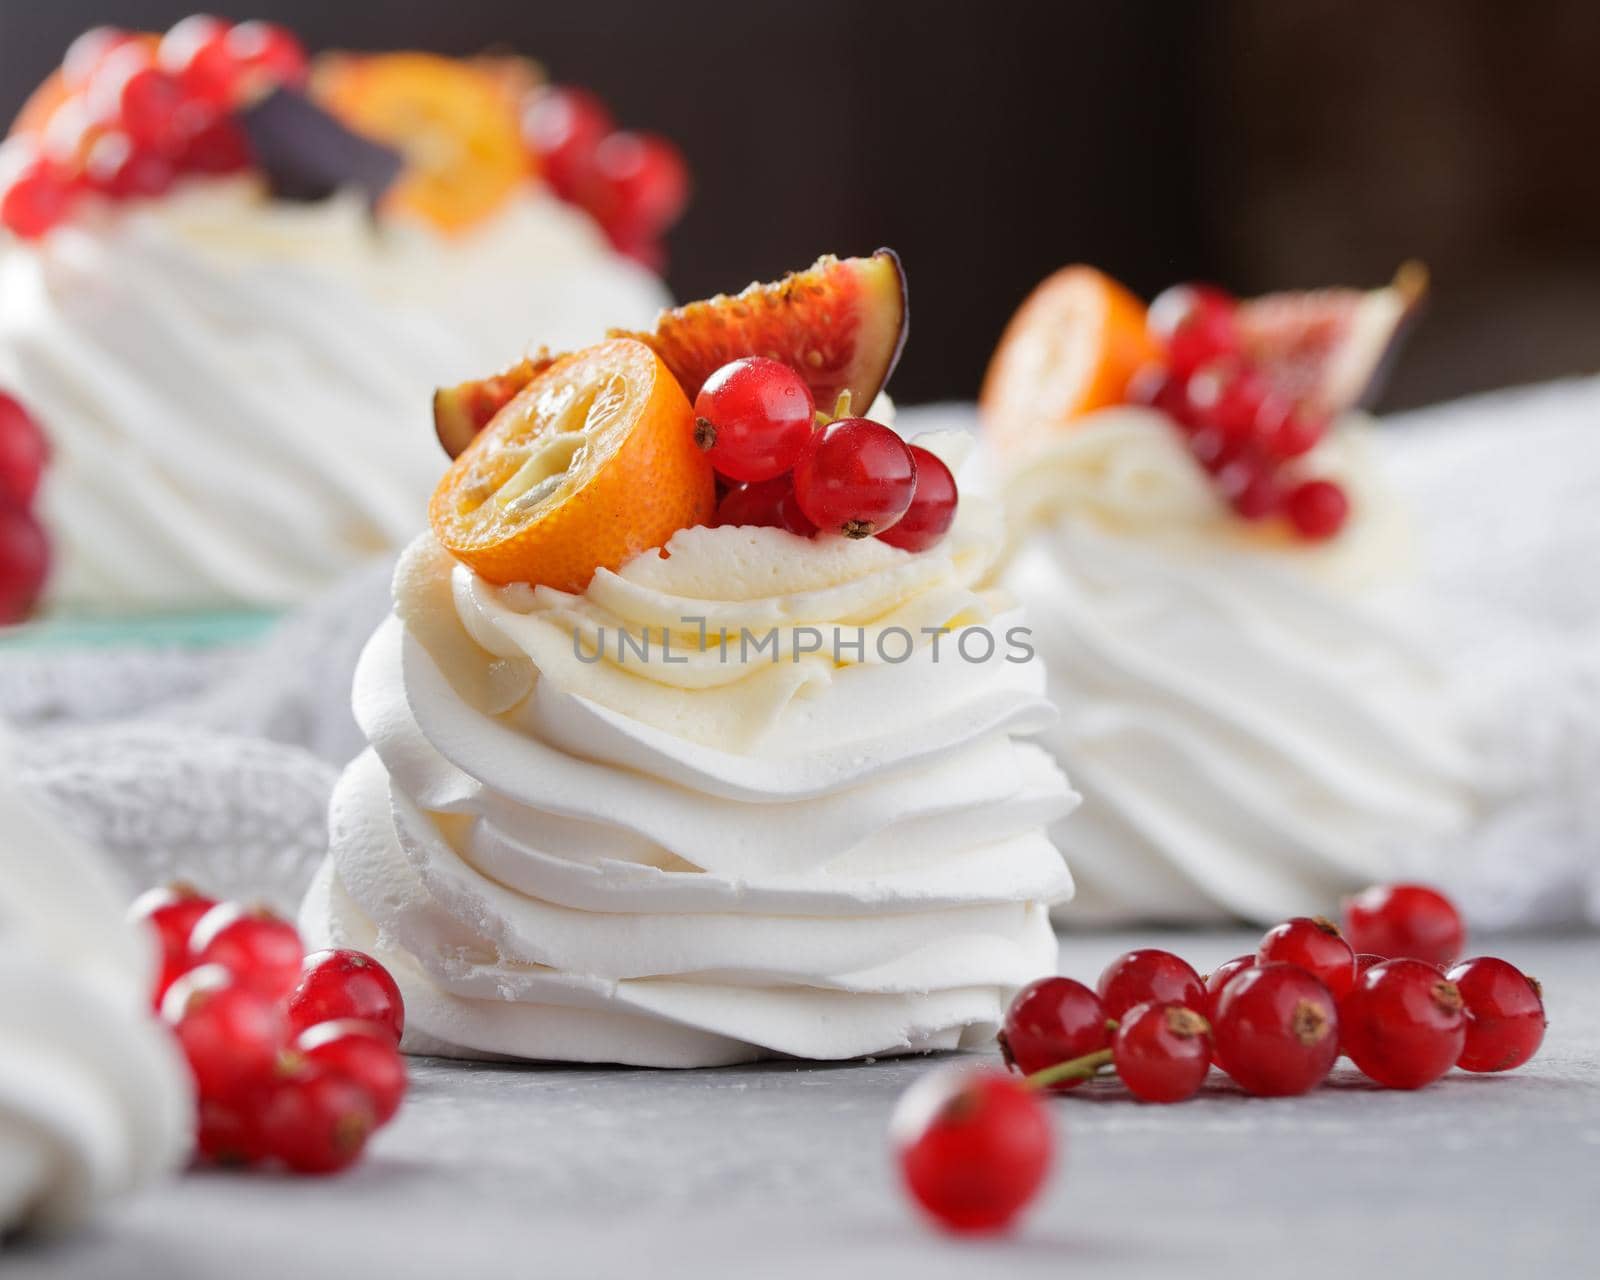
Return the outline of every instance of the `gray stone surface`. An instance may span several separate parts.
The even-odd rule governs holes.
[[[1137,1105],[1110,1091],[1051,1102],[1064,1158],[1040,1203],[1010,1239],[956,1243],[925,1228],[901,1197],[885,1147],[883,1127],[900,1091],[933,1064],[925,1059],[826,1067],[788,1064],[685,1073],[416,1063],[411,1101],[355,1173],[328,1181],[199,1172],[116,1209],[76,1240],[6,1253],[6,1276],[297,1278],[389,1276],[948,1276],[1241,1277],[1572,1277],[1600,1275],[1600,961],[1600,941],[1591,936],[1546,940],[1513,937],[1486,945],[1544,979],[1552,1025],[1540,1058],[1502,1078],[1453,1074],[1420,1094],[1389,1093],[1368,1086],[1345,1064],[1327,1087],[1302,1100],[1249,1100],[1217,1076],[1201,1099],[1175,1108]],[[1063,943],[1063,971],[1092,981],[1108,958],[1131,945],[1168,945],[1206,967],[1250,947],[1254,935],[1079,935]]]

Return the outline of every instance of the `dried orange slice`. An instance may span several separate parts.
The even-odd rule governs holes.
[[[430,524],[443,546],[485,578],[498,583],[527,582],[581,593],[599,567],[615,569],[638,553],[661,545],[680,528],[708,522],[715,505],[712,465],[694,441],[694,413],[681,387],[651,349],[634,339],[612,339],[559,360],[515,396],[452,464],[430,501]]]
[[[1124,400],[1130,380],[1140,367],[1159,358],[1159,350],[1146,331],[1144,304],[1124,287],[1093,268],[1071,265],[1051,275],[1034,290],[1011,319],[989,365],[979,399],[985,427],[1001,445],[1016,445],[1041,430],[1064,426],[1085,413]]]
[[[501,78],[484,67],[429,54],[404,52],[378,55],[335,55],[320,61],[312,90],[322,105],[352,129],[403,151],[408,166],[385,198],[385,207],[419,214],[447,231],[461,230],[483,221],[503,206],[529,174],[529,162],[521,141],[514,102]]]

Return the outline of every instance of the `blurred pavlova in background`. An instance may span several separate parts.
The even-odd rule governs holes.
[[[421,53],[307,55],[292,32],[276,24],[190,17],[160,36],[100,27],[81,36],[24,108],[0,154],[0,482],[11,501],[0,524],[0,609],[14,622],[41,592],[47,611],[114,615],[292,605],[411,535],[413,515],[436,481],[438,452],[426,425],[431,389],[513,361],[532,345],[572,346],[602,337],[606,323],[647,323],[665,302],[660,238],[687,201],[687,173],[674,146],[657,136],[620,131],[593,94],[549,85],[538,65],[519,58],[452,59]]]

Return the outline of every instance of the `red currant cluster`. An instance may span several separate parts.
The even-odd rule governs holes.
[[[1349,504],[1342,487],[1329,480],[1296,476],[1293,464],[1320,441],[1329,424],[1276,389],[1243,349],[1233,297],[1208,286],[1182,285],[1167,289],[1149,306],[1147,326],[1164,353],[1165,364],[1141,372],[1129,387],[1129,398],[1166,412],[1185,433],[1191,453],[1212,478],[1219,492],[1241,518],[1254,521],[1281,513],[1304,539],[1321,541],[1337,534],[1347,519]]]
[[[34,501],[49,454],[48,442],[36,421],[15,398],[0,390],[0,626],[23,621],[32,610],[44,586],[49,566],[49,546],[46,534],[33,513]]]
[[[115,200],[163,195],[181,174],[226,175],[251,164],[250,146],[233,113],[241,103],[276,85],[301,85],[307,76],[307,57],[296,37],[282,26],[254,21],[235,24],[202,14],[184,18],[159,38],[110,27],[95,28],[78,37],[69,48],[61,68],[59,98],[41,132],[8,140],[0,173],[0,223],[24,238],[40,237],[63,220],[81,195],[92,192]]]
[[[522,128],[525,145],[539,159],[544,176],[557,196],[586,210],[599,224],[617,250],[658,272],[666,265],[660,236],[681,216],[689,197],[689,173],[682,155],[672,142],[655,134],[618,130],[605,104],[593,93],[571,86],[554,86],[538,90],[523,113]]]
[[[247,1165],[273,1160],[298,1173],[333,1173],[358,1160],[371,1133],[394,1117],[406,1090],[407,1072],[398,1045],[404,1022],[403,999],[391,975],[371,957],[353,950],[326,950],[306,956],[295,927],[267,910],[211,900],[185,885],[150,890],[133,904],[129,916],[155,930],[163,961],[153,999],[188,1061],[198,1094],[197,1147],[204,1160]]]
[[[1234,958],[1203,979],[1183,958],[1159,949],[1134,950],[1111,961],[1094,989],[1067,977],[1044,977],[1020,991],[1007,1013],[1000,1046],[1007,1065],[1023,1078],[992,1070],[944,1072],[905,1095],[895,1128],[904,1179],[916,1199],[938,1222],[954,1230],[997,1230],[1010,1222],[1041,1186],[1050,1160],[1051,1128],[1036,1099],[1039,1091],[1066,1092],[1106,1073],[1139,1101],[1170,1104],[1196,1095],[1214,1063],[1248,1094],[1269,1097],[1303,1095],[1324,1081],[1341,1051],[1369,1078],[1388,1088],[1413,1089],[1432,1083],[1455,1065],[1472,1072],[1506,1071],[1529,1061],[1542,1042],[1546,1020],[1539,984],[1502,959],[1482,956],[1453,965],[1465,942],[1461,921],[1450,900],[1423,885],[1374,886],[1345,904],[1345,932],[1324,918],[1294,918],[1267,931],[1256,952]]]
[[[905,441],[886,426],[866,418],[849,416],[849,392],[842,393],[831,418],[817,413],[810,387],[793,368],[766,357],[747,357],[722,366],[708,378],[695,399],[697,442],[707,451],[720,481],[726,484],[715,516],[715,524],[777,527],[807,538],[823,530],[856,539],[872,536],[907,551],[923,551],[941,540],[954,520],[959,494],[949,468],[932,452]]]

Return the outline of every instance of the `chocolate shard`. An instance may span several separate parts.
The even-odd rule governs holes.
[[[404,158],[400,152],[351,130],[299,91],[278,87],[237,112],[238,121],[248,137],[258,165],[278,197],[299,201],[321,200],[340,190],[354,188],[365,193],[370,204],[376,204],[404,168]]]

